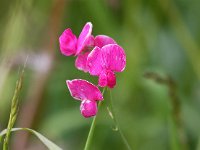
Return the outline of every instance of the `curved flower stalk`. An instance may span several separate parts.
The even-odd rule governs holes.
[[[95,116],[98,110],[97,109],[97,101],[101,101],[103,100],[103,96],[101,92],[98,88],[98,87],[89,82],[85,80],[79,79],[75,79],[73,80],[67,80],[66,83],[70,92],[72,97],[77,100],[79,100],[81,101],[80,110],[82,115],[86,118],[90,117]]]

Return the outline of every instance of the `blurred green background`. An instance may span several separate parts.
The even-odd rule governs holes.
[[[15,127],[30,127],[40,132],[64,149],[75,150],[83,149],[92,119],[86,119],[82,117],[79,111],[80,102],[73,100],[66,86],[65,80],[77,78],[85,79],[97,84],[97,78],[77,70],[74,66],[75,57],[65,57],[59,52],[58,37],[69,26],[77,36],[86,22],[90,21],[93,25],[93,35],[105,34],[113,38],[125,49],[127,56],[127,65],[125,71],[117,74],[117,85],[112,91],[114,108],[120,127],[131,146],[133,150],[200,150],[200,43],[200,0],[100,0],[0,0],[0,130],[6,128],[9,115],[11,100],[19,73],[19,68],[22,67],[28,54],[28,60],[23,83],[23,88],[20,100],[20,110]],[[100,110],[91,147],[92,150],[127,150],[118,132],[113,131],[114,125],[106,109],[109,96],[106,91],[104,104]],[[23,132],[12,134],[11,150],[40,150],[47,149],[34,137]],[[157,78],[165,78],[169,75],[175,84],[171,87],[165,84],[144,77],[144,72],[153,72]],[[173,97],[179,104],[173,104]],[[170,95],[170,89],[174,93]]]

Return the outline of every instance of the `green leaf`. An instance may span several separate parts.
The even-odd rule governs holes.
[[[47,146],[49,150],[61,150],[63,149],[59,147],[55,144],[49,140],[41,134],[31,129],[27,128],[12,128],[11,131],[28,131],[38,137],[43,144]],[[1,137],[7,133],[7,129],[6,129],[1,132],[0,133],[0,139],[3,138]]]

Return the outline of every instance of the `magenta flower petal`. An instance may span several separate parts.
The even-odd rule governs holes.
[[[110,70],[105,70],[107,71],[102,71],[102,72],[99,77],[98,85],[102,87],[108,86],[110,88],[114,88],[114,87],[116,84],[116,78],[114,72]]]
[[[100,47],[101,48],[106,45],[109,44],[116,44],[116,43],[111,37],[104,35],[100,35],[96,36],[94,41],[94,45]]]
[[[72,32],[70,28],[67,29],[63,32],[59,38],[60,49],[62,54],[68,56],[77,54],[76,53],[76,49],[77,39],[76,37]]]
[[[76,59],[75,64],[76,68],[85,72],[88,72],[87,59],[89,52],[87,52],[83,54],[79,54]]]
[[[81,102],[80,109],[81,113],[85,118],[89,118],[90,117],[95,116],[98,110],[97,106],[97,102],[95,101],[88,100],[84,100]]]
[[[90,48],[90,47],[94,47],[94,37],[95,36],[91,35],[88,40],[86,44],[86,46]]]
[[[87,64],[89,71],[90,74],[93,75],[98,75],[96,76],[100,75],[101,71],[102,72],[103,69],[102,62],[103,64],[102,59],[101,49],[99,47],[95,47],[90,53],[88,56],[87,60]]]
[[[100,75],[99,76],[98,84],[100,87],[104,87],[107,86],[107,82],[108,84],[107,79],[107,75],[106,71],[102,71]]]
[[[91,39],[92,40],[91,36],[92,30],[92,25],[89,21],[88,23],[86,23],[81,32],[78,38],[77,49],[76,55],[80,54],[80,53],[85,47],[90,46],[86,44],[90,44],[92,43]]]
[[[100,48],[96,46],[91,52],[88,56],[87,60],[87,64],[89,71],[90,74],[93,75],[99,76],[99,83],[98,81],[99,86],[103,87],[107,86],[111,88],[113,88],[116,84],[116,78],[114,72],[121,72],[125,69],[126,63],[126,56],[124,51],[119,45],[115,44],[109,44]]]
[[[102,58],[105,64],[105,68],[110,70],[118,72],[122,72],[125,68],[126,64],[126,56],[124,50],[119,45],[115,44],[110,44],[103,46],[101,50],[102,56]]]
[[[111,88],[115,88],[114,87],[116,84],[116,78],[114,72],[110,70],[107,70],[107,86]]]
[[[78,100],[89,100],[94,101],[103,100],[103,96],[101,92],[98,88],[98,87],[89,82],[85,80],[79,79],[76,79],[72,80],[67,80],[66,83],[70,92],[72,97]]]

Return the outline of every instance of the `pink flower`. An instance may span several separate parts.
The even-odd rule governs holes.
[[[86,23],[81,32],[78,38],[73,34],[70,28],[66,29],[61,35],[59,38],[60,49],[62,54],[66,56],[70,56],[72,55],[77,56],[76,62],[75,65],[79,70],[82,70],[86,72],[88,71],[86,65],[86,63],[88,53],[82,53],[85,49],[85,51],[90,48],[94,46],[94,37],[91,35],[92,31],[92,25],[89,21],[88,23]],[[84,59],[85,57],[86,59]]]
[[[72,80],[67,80],[66,83],[70,92],[71,95],[74,99],[79,100],[81,101],[80,110],[82,115],[86,118],[91,117],[96,115],[97,111],[97,101],[99,101],[103,100],[103,96],[101,92],[98,88],[98,87],[89,82],[85,80],[79,79],[76,79]]]
[[[119,45],[115,44],[109,44],[100,48],[96,46],[91,52],[88,56],[87,60],[87,64],[89,71],[90,74],[92,75],[99,76],[99,78],[98,85],[102,87],[109,86],[107,87],[113,88],[116,84],[116,79],[114,71],[115,72],[121,72],[125,69],[126,63],[126,56],[124,50]]]
[[[94,45],[94,37],[91,35],[92,31],[92,25],[89,21],[88,23],[86,23],[81,32],[77,40],[77,36],[73,34],[71,29],[69,28],[64,31],[59,38],[60,49],[62,54],[67,56],[76,55],[74,56],[78,55],[86,48]]]
[[[85,72],[88,72],[87,61],[87,57],[89,53],[89,51],[95,47],[96,46],[100,47],[100,48],[108,44],[116,44],[116,42],[111,38],[105,35],[99,35],[94,38],[94,37],[92,34],[92,24],[89,22],[87,22],[83,28],[78,38],[73,34],[70,28],[66,29],[61,35],[59,38],[60,48],[62,54],[66,56],[70,56],[72,55],[77,56],[75,63],[76,68]]]

